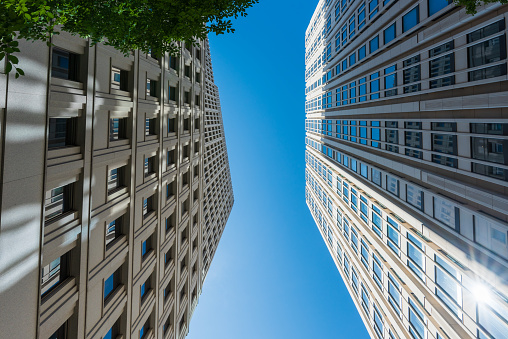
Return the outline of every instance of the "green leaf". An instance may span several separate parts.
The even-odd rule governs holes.
[[[21,75],[25,75],[24,71],[20,68],[17,68],[17,72]]]
[[[15,79],[18,79],[20,75],[21,74],[17,73],[15,75]]]
[[[7,62],[5,70],[5,73],[10,73],[12,69],[12,64],[9,62]]]
[[[16,56],[12,55],[8,55],[7,57],[9,61],[13,63],[14,64],[18,64],[19,60]]]
[[[5,55],[5,53],[4,52],[0,52],[0,61],[4,59]]]

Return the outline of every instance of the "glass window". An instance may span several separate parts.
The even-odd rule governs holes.
[[[363,59],[364,57],[365,59],[366,53],[366,47],[365,45],[361,47],[360,47],[358,51],[358,59],[359,61]]]
[[[374,253],[373,255],[373,277],[377,284],[380,289],[383,289],[383,272],[382,268],[383,266],[379,258]]]
[[[110,141],[125,139],[127,139],[127,118],[114,118],[110,119]]]
[[[394,222],[391,218],[388,217],[389,224],[388,222],[387,227],[387,244],[398,256],[400,252],[399,250],[400,248],[400,238],[399,229],[400,231],[398,224]]]
[[[412,185],[408,184],[406,187],[406,201],[415,207],[421,210],[423,210],[423,191],[420,189]]]
[[[389,43],[391,41],[395,39],[396,35],[396,23],[394,23],[385,29],[383,33],[384,43],[385,45]]]
[[[448,296],[452,298],[455,303],[459,306],[462,306],[462,289],[459,282],[454,279],[438,266],[435,266],[435,279],[436,285],[442,289]]]
[[[505,23],[504,19],[502,19],[498,21],[472,32],[467,35],[467,42],[470,43],[484,38],[502,31],[505,30]]]
[[[473,137],[471,140],[471,157],[475,159],[503,164],[505,165],[508,164],[508,156],[505,155],[508,149],[508,140],[504,139],[485,138],[481,138]]]
[[[417,6],[414,8],[405,15],[404,15],[402,19],[403,27],[403,32],[405,32],[409,30],[415,26],[419,23],[419,6]]]
[[[374,328],[378,337],[383,338],[384,334],[383,318],[376,304],[374,302]]]
[[[371,171],[371,176],[372,174],[371,181],[379,186],[382,186],[381,177],[382,179],[381,173],[379,170],[372,168]]]
[[[122,217],[121,217],[114,220],[110,222],[110,223],[106,225],[106,233],[105,237],[106,241],[106,246],[107,246],[117,238],[121,235],[121,231]]]
[[[369,53],[372,53],[376,51],[379,47],[379,37],[377,36],[375,37],[369,41]]]
[[[423,322],[423,314],[416,305],[411,299],[409,299],[410,303],[409,312],[410,332],[413,337],[419,339],[425,339],[425,326]]]
[[[450,54],[443,56],[434,59],[429,62],[429,74],[431,78],[440,76],[454,72],[454,53],[450,53]]]
[[[482,328],[490,334],[494,338],[504,338],[508,332],[508,320],[500,315],[498,312],[494,312],[487,304],[483,303],[478,303],[478,322]]]
[[[41,279],[41,296],[43,297],[53,290],[62,282],[67,278],[67,260],[68,262],[67,254],[57,258],[44,267],[42,268]]]
[[[398,282],[396,280],[390,272],[388,275],[388,285],[389,301],[394,310],[400,315],[401,307],[401,301],[400,286]]]
[[[71,211],[72,207],[72,202],[73,184],[69,184],[64,186],[58,187],[46,192],[45,205],[45,219],[47,223],[50,220],[55,219]]]
[[[468,67],[474,67],[483,65],[506,59],[506,39],[505,35],[502,35],[475,45],[468,48]]]
[[[119,270],[117,270],[104,281],[104,300],[105,300],[109,297],[119,284]]]
[[[471,133],[479,134],[483,134],[500,135],[508,136],[508,124],[506,123],[471,123],[470,125],[471,129]]]
[[[434,218],[440,221],[444,224],[451,228],[457,230],[455,231],[460,232],[460,216],[459,209],[446,200],[437,196],[433,196],[434,210]]]
[[[453,2],[450,0],[428,0],[428,15],[429,17],[435,14],[441,10],[442,9],[446,7]]]
[[[52,59],[51,76],[57,78],[74,81],[79,81],[79,62],[80,56],[77,54],[69,52],[59,48],[53,47]]]
[[[49,121],[48,149],[52,149],[64,147],[72,146],[76,145],[75,136],[75,132],[76,118],[50,118]]]
[[[386,180],[387,188],[386,186],[387,191],[388,191],[398,197],[399,195],[399,180],[389,175],[386,176]]]
[[[409,233],[407,235],[409,240],[410,240],[407,244],[408,265],[417,275],[419,277],[423,280],[425,280],[425,255],[419,249],[423,250],[424,248],[422,243]]]
[[[507,68],[505,63],[498,65],[485,68],[468,72],[468,81],[475,81],[497,77],[506,75],[507,73]]]
[[[362,163],[361,162],[360,169],[360,174],[365,178],[367,178],[368,174],[368,166]]]

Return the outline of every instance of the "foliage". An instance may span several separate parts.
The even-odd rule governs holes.
[[[473,15],[477,13],[477,7],[483,4],[493,3],[497,3],[498,2],[502,4],[507,4],[508,0],[454,0],[454,3],[459,6],[465,7],[467,15],[468,14],[469,14]]]
[[[62,30],[86,39],[88,38],[95,44],[100,42],[114,47],[126,54],[131,50],[138,49],[146,53],[151,51],[159,55],[166,51],[174,55],[177,51],[172,41],[184,41],[188,43],[195,43],[196,39],[205,39],[208,33],[222,34],[235,32],[230,18],[244,17],[248,8],[259,2],[259,0],[95,0],[1,0],[0,5],[0,61],[6,57],[6,74],[15,68],[17,78],[24,72],[16,66],[18,59],[14,54],[19,52],[18,39],[50,41],[51,35],[58,34],[57,25]]]

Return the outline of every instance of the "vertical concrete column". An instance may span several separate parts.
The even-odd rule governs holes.
[[[0,187],[0,304],[0,326],[3,338],[31,339],[37,338],[38,318],[38,311],[40,299],[40,267],[41,231],[43,217],[46,138],[49,48],[45,43],[20,41],[19,67],[23,69],[26,75],[15,80],[14,72],[7,76],[2,76],[0,99],[5,106],[2,123],[2,148]]]

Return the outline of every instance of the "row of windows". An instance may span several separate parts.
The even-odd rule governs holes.
[[[372,0],[367,2],[361,2],[356,10],[348,17],[344,17],[350,4],[347,0],[338,0],[335,5],[335,26],[339,27],[334,38],[335,47],[334,49],[337,53],[347,47],[348,41],[354,39],[356,33],[359,33],[363,28],[368,26],[366,21],[373,21],[377,19],[377,15],[381,12],[383,7],[390,5],[392,0],[384,0],[381,7],[379,0]],[[325,42],[327,36],[332,30],[332,13],[327,18],[323,25],[322,34],[318,35],[316,39],[311,46],[307,48],[306,55],[306,63],[318,48],[321,41]],[[419,23],[420,15],[419,5],[417,5],[402,16],[401,24],[402,33],[407,32]],[[452,1],[444,0],[428,0],[428,16],[430,17],[449,5]],[[382,38],[385,45],[395,39],[397,31],[395,22],[383,30]],[[331,41],[325,47],[322,55],[320,59],[323,63],[331,59],[332,50]],[[370,54],[379,48],[379,38],[377,37],[370,44]],[[306,73],[306,80],[315,73],[316,69],[314,63]],[[365,56],[366,46],[359,49],[359,61]]]
[[[335,106],[341,106],[403,94],[417,92],[422,90],[421,80],[429,79],[428,85],[430,89],[455,85],[455,75],[449,75],[455,72],[454,40],[451,41],[428,50],[428,74],[422,74],[421,55],[416,55],[403,61],[402,66],[402,72],[397,72],[397,64],[371,74],[370,75],[342,85],[335,89],[335,100],[328,96],[332,91],[306,101],[306,113]],[[468,34],[468,43],[471,45],[467,48],[468,68],[475,68],[501,61],[506,59],[506,38],[504,34],[473,45],[476,36],[486,37],[504,31],[505,26],[504,19]],[[320,82],[323,84],[346,70],[365,57],[367,48],[364,44],[359,50],[343,60],[325,74]],[[476,81],[506,75],[507,70],[506,63],[485,68],[472,70],[468,74],[468,81]],[[379,47],[379,39],[376,35],[369,43],[370,54]],[[397,78],[402,79],[403,84],[397,84]]]
[[[375,167],[357,160],[354,158],[331,149],[308,138],[307,145],[324,154],[331,159],[342,168],[350,170],[366,180],[371,182],[431,217],[435,220],[458,233],[461,233],[461,226],[467,229],[472,229],[472,241],[505,258],[508,258],[508,228],[501,223],[488,218],[480,214],[465,209],[458,204],[439,195],[434,194],[425,190],[416,184],[405,182],[393,174],[382,171]],[[432,206],[426,206],[425,201],[431,202]],[[428,194],[430,199],[424,197]]]
[[[469,147],[469,158],[508,166],[508,139],[499,137],[508,136],[508,123],[470,123],[470,133],[477,134],[490,134],[496,137],[486,137],[474,136],[470,137],[470,145],[463,143],[459,145],[457,137],[457,122],[431,122],[431,130],[438,132],[451,132],[455,134],[436,133],[424,134],[418,130],[422,130],[422,122],[405,122],[403,138],[399,138],[400,132],[398,121],[385,121],[384,138],[382,140],[382,129],[380,121],[331,120],[306,120],[306,131],[317,133],[334,138],[355,142],[377,148],[382,148],[395,153],[400,153],[399,145],[405,145],[405,155],[419,159],[423,159],[425,138],[430,136],[430,150],[439,154],[432,154],[430,161],[438,164],[458,169],[458,154],[465,154],[465,150],[459,151],[463,147]],[[474,162],[471,165],[471,172],[506,181],[508,181],[508,169],[492,165],[487,165]]]
[[[467,287],[473,292],[475,288],[472,281],[463,281],[462,276],[459,271],[437,255],[434,255],[435,265],[433,276],[426,272],[425,245],[429,240],[425,238],[420,239],[408,232],[406,243],[407,266],[425,283],[427,273],[436,284],[434,291],[435,295],[462,321],[463,317],[462,306],[462,284],[468,283]],[[401,228],[395,218],[401,219],[395,215],[387,213],[385,207],[377,202],[378,206],[370,200],[368,196],[361,195],[353,185],[347,183],[345,179],[337,177],[337,195],[342,198],[348,207],[358,215],[380,237],[385,233],[387,246],[399,257],[401,252]],[[361,262],[367,270],[372,269],[372,277],[380,289],[383,290],[383,261],[374,252],[370,253],[369,246],[370,242],[360,236],[360,230],[346,216],[339,207],[334,205],[329,199],[323,198],[327,194],[307,171],[306,176],[308,186],[315,192],[319,199],[323,199],[322,203],[325,209],[332,216],[331,210],[336,210],[337,226],[345,241],[350,244],[353,252],[359,255]],[[390,303],[397,313],[401,315],[400,288],[393,278],[389,277],[388,287]],[[309,155],[308,166],[323,172],[316,172],[331,187],[331,172],[316,159]],[[478,322],[480,326],[491,333],[500,333],[502,327],[497,327],[506,320],[498,316],[489,321]],[[316,213],[318,222],[322,226],[324,237],[326,236],[332,250],[334,242],[332,231],[326,221],[317,209]],[[339,242],[337,242],[337,255],[340,262],[342,261],[343,250]],[[344,253],[344,271],[349,274],[349,261]],[[498,301],[490,306],[497,311],[505,309]],[[353,267],[352,274],[353,287],[358,294],[358,288],[355,288],[356,275]],[[458,265],[464,267],[446,253],[440,252]],[[362,292],[362,306],[368,305],[365,300]],[[315,209],[314,200],[310,197],[312,201],[311,205]],[[372,265],[369,264],[372,256]],[[505,324],[502,328],[508,328]]]
[[[81,73],[80,62],[81,56],[77,54],[54,47],[53,50],[53,56],[51,70],[51,76],[55,78],[80,82],[82,77]],[[130,72],[115,66],[111,66],[111,89],[127,92],[131,92],[130,76]],[[147,78],[146,83],[146,96],[151,98],[160,99],[161,83],[156,79],[151,79]],[[178,103],[179,101],[178,95],[179,91],[177,86],[171,86],[168,81],[168,87],[167,98],[171,101]],[[191,90],[185,92],[184,90],[182,104],[191,105]],[[191,65],[184,65],[184,76],[191,80]],[[170,57],[170,68],[177,70],[177,64],[176,57]],[[201,83],[201,73],[197,71],[194,74],[194,79],[196,83]],[[199,107],[201,106],[200,95],[196,93],[194,104]]]
[[[400,278],[395,278],[391,272],[388,273],[388,279],[385,279],[383,264],[384,260],[380,255],[370,251],[368,240],[362,238],[358,230],[344,217],[343,230],[343,239],[350,244],[354,253],[359,256],[360,261],[367,271],[371,273],[374,280],[382,292],[388,285],[388,300],[396,314],[402,318],[402,288],[399,282]],[[358,268],[352,263],[352,259],[344,251],[339,241],[334,243],[333,235],[326,221],[315,203],[313,198],[307,193],[307,199],[310,208],[322,228],[331,249],[336,245],[337,260],[344,274],[347,279],[346,283],[350,283],[353,289],[355,297],[359,298],[362,307],[372,322],[376,333],[380,339],[384,337],[384,326],[382,317],[376,303],[370,313],[370,306],[371,302],[369,293],[364,284],[359,277]],[[417,306],[410,296],[408,300],[409,325],[408,329],[414,338],[425,338],[427,320],[421,310],[422,306]],[[393,339],[393,335],[389,329],[389,337]]]
[[[77,138],[77,131],[80,120],[76,117],[62,117],[58,118],[49,118],[48,148],[51,150],[60,148],[75,146],[79,145]],[[129,135],[128,117],[123,118],[111,118],[109,124],[109,141],[129,140]],[[157,118],[145,118],[145,136],[155,136],[159,134]],[[178,133],[178,124],[177,117],[172,117],[167,119],[167,134]],[[183,133],[190,133],[192,117],[185,117],[182,124]],[[200,117],[195,117],[193,125],[195,129],[195,133],[200,133]]]

